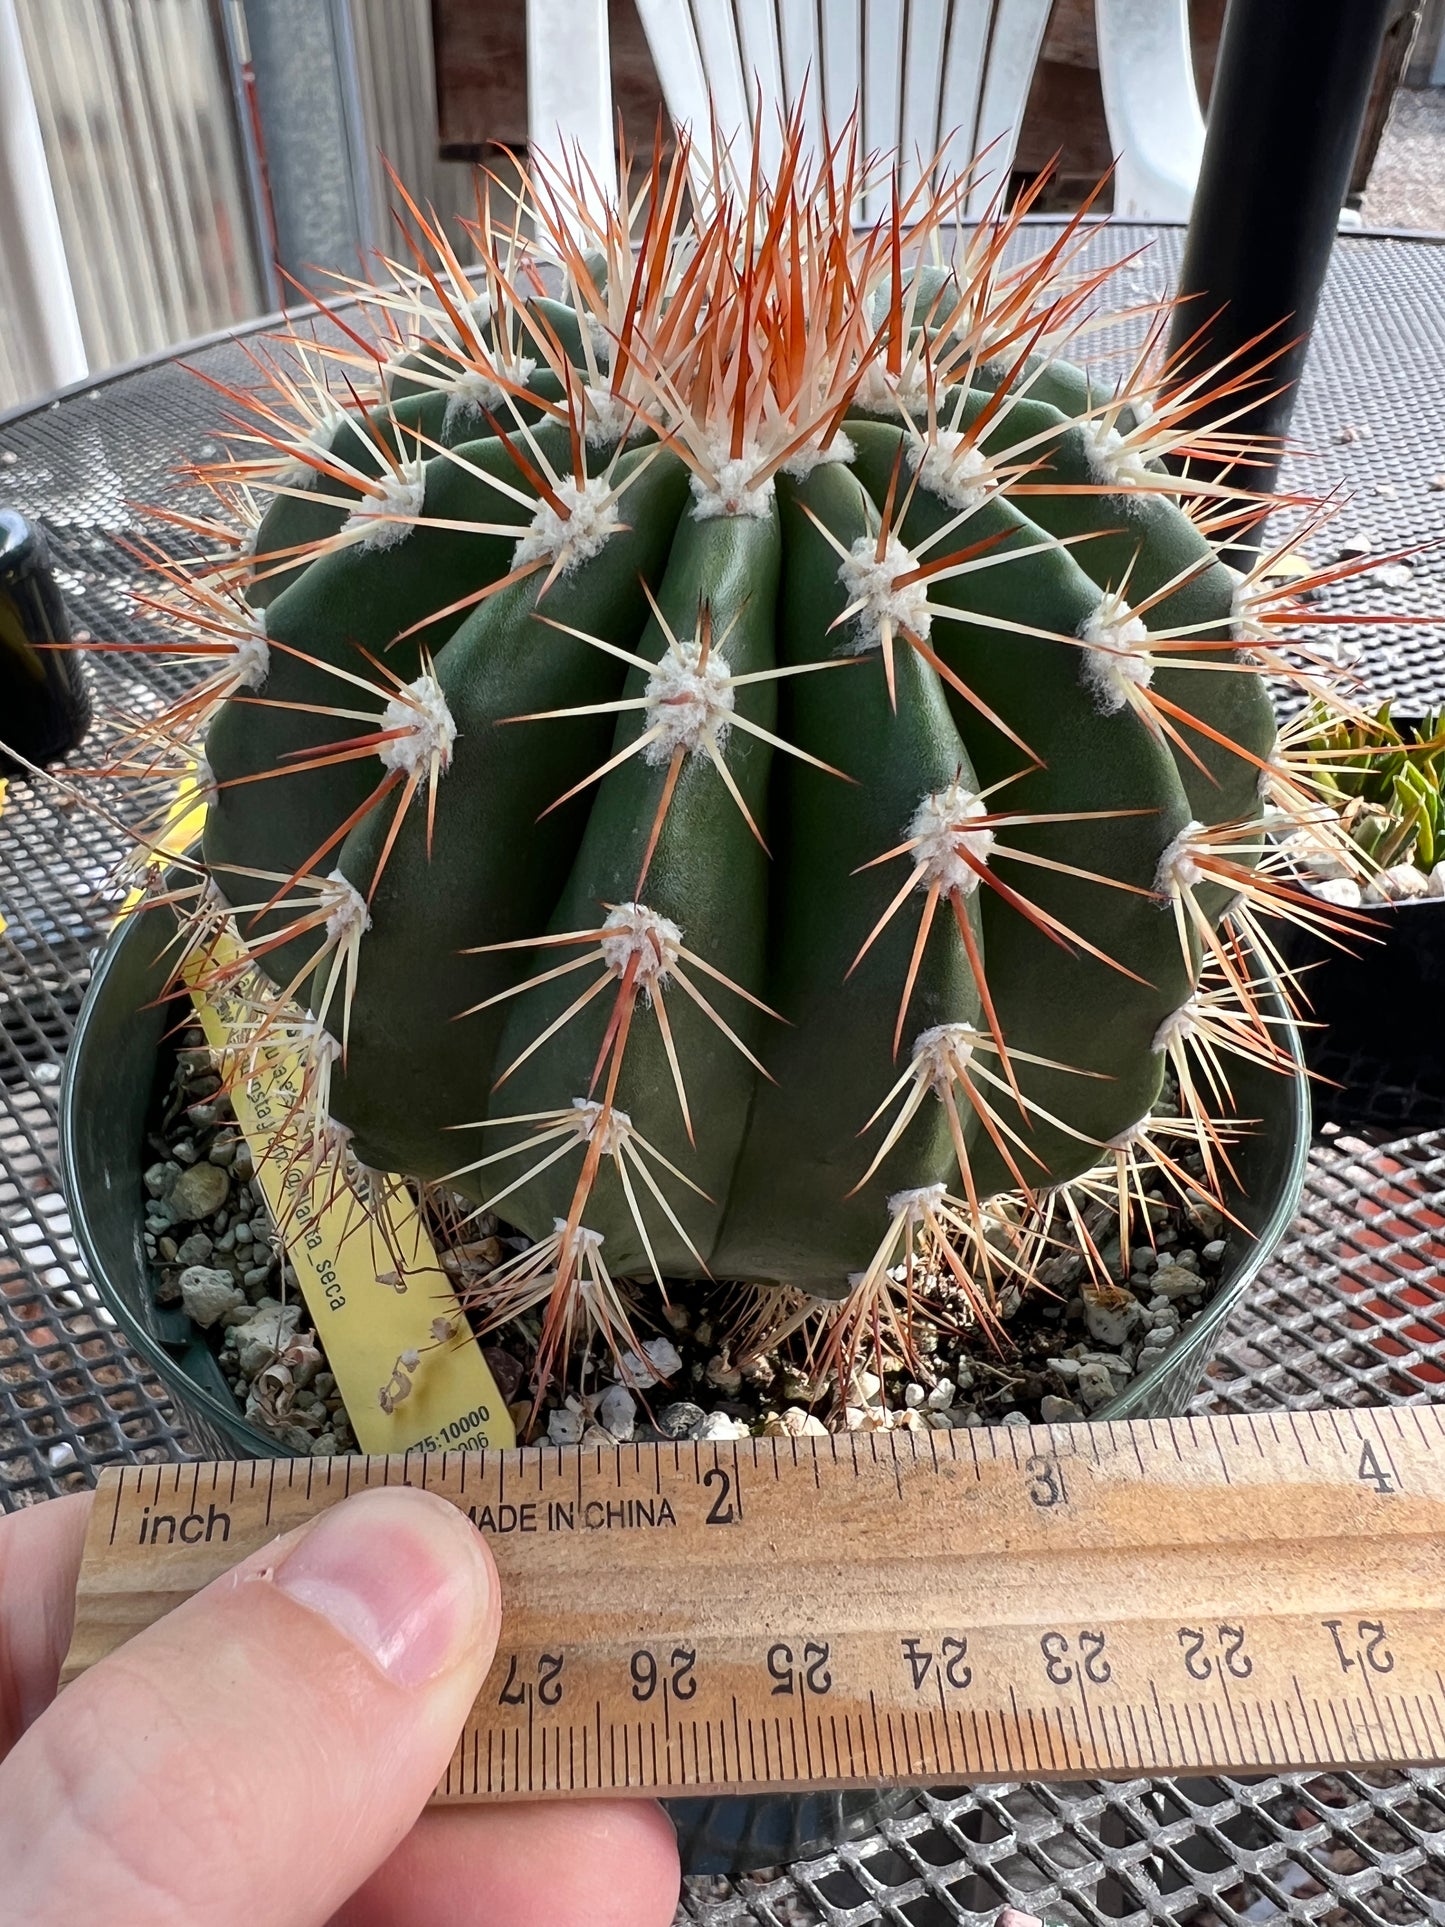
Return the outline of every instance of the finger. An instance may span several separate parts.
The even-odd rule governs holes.
[[[80,1493],[0,1517],[0,1761],[53,1698],[73,1623],[75,1587],[92,1494]]]
[[[680,1876],[675,1832],[665,1814],[651,1801],[567,1800],[547,1804],[439,1809],[426,1814],[388,1860],[338,1913],[333,1927],[550,1927],[670,1927],[678,1903]]]
[[[440,1778],[493,1655],[500,1615],[495,1569],[484,1542],[462,1513],[431,1495],[395,1486],[359,1494],[247,1560],[67,1687],[0,1765],[0,1924],[43,1927],[103,1919],[109,1927],[319,1927],[396,1847]]]

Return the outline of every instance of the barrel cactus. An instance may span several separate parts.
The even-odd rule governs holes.
[[[1102,1174],[1127,1194],[1146,1161],[1201,1189],[1226,1153],[1227,1051],[1289,1067],[1254,994],[1256,916],[1294,900],[1269,851],[1285,816],[1327,828],[1307,764],[1276,737],[1271,678],[1330,697],[1324,670],[1288,641],[1301,607],[1260,561],[1242,574],[1218,553],[1257,518],[1244,465],[1224,483],[1191,475],[1191,458],[1235,455],[1227,424],[1242,369],[1218,371],[1215,430],[1150,342],[1119,384],[1083,370],[1103,277],[1081,272],[1082,228],[1023,261],[1012,216],[951,240],[958,188],[918,194],[869,230],[850,226],[858,172],[842,148],[812,172],[794,139],[776,177],[687,197],[688,147],[655,162],[634,204],[600,216],[562,180],[527,190],[535,238],[478,223],[474,269],[412,208],[413,265],[331,328],[299,332],[236,402],[230,457],[200,473],[252,527],[217,522],[220,559],[164,564],[165,648],[203,656],[207,678],[125,753],[147,778],[198,746],[204,843],[162,889],[202,948],[228,917],[263,979],[254,1022],[305,1050],[307,1172],[357,1182],[370,1170],[447,1185],[533,1241],[489,1282],[496,1313],[548,1302],[553,1332],[626,1303],[625,1281],[743,1280],[866,1325],[915,1253],[947,1267],[984,1313],[1033,1236]]]

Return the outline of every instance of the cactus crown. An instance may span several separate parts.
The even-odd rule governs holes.
[[[1224,1052],[1291,1068],[1254,993],[1258,915],[1327,916],[1280,872],[1271,839],[1282,822],[1334,834],[1304,738],[1278,740],[1267,686],[1281,681],[1340,707],[1330,670],[1295,635],[1308,610],[1264,554],[1242,575],[1217,553],[1263,520],[1230,415],[1256,367],[1184,381],[1162,356],[1163,311],[1117,385],[1082,368],[1107,274],[1082,269],[1082,216],[1026,258],[1020,208],[953,236],[965,185],[898,198],[875,228],[851,227],[863,165],[850,130],[811,168],[793,128],[778,173],[688,194],[688,143],[654,159],[632,201],[601,214],[565,171],[529,182],[509,228],[479,205],[472,268],[408,201],[410,265],[345,290],[359,305],[255,358],[263,389],[234,395],[230,457],[193,473],[221,498],[217,522],[172,514],[151,607],[205,676],[166,717],[123,726],[114,771],[138,773],[151,795],[203,744],[204,848],[154,888],[203,949],[229,915],[250,955],[256,1035],[312,1040],[296,1156],[331,1183],[371,1166],[448,1184],[538,1241],[488,1283],[496,1318],[545,1302],[549,1344],[588,1324],[632,1344],[625,1279],[746,1278],[775,1315],[824,1296],[846,1347],[893,1319],[899,1265],[945,1268],[988,1321],[998,1285],[1079,1211],[1073,1184],[1139,1193],[1143,1163],[1207,1191],[1226,1152]],[[139,833],[148,859],[166,826],[164,807]]]

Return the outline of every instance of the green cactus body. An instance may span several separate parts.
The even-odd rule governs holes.
[[[1145,1143],[1169,1066],[1201,1032],[1275,1052],[1248,1005],[1219,1021],[1238,919],[1270,886],[1255,870],[1276,730],[1259,665],[1239,655],[1241,589],[1166,471],[1143,394],[1111,399],[1097,375],[1019,348],[1021,283],[1010,282],[1005,349],[991,353],[986,273],[958,300],[953,269],[902,283],[875,244],[828,241],[828,194],[773,209],[756,183],[749,227],[724,209],[701,238],[658,222],[635,258],[622,226],[598,235],[599,264],[559,240],[567,297],[491,311],[475,340],[455,324],[467,286],[387,363],[366,410],[297,440],[312,486],[283,468],[250,565],[251,651],[209,722],[206,865],[273,983],[312,1013],[314,1108],[332,1152],[456,1189],[556,1252],[561,1290],[585,1235],[617,1278],[739,1277],[838,1299],[887,1265],[945,1197],[984,1239],[992,1199],[1047,1193]],[[1197,1087],[1180,1073],[1187,1128],[1205,1133]],[[528,376],[525,395],[487,389],[500,364]]]

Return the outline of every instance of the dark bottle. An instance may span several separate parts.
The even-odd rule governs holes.
[[[80,744],[92,717],[88,690],[78,653],[52,646],[70,641],[70,627],[64,604],[52,574],[45,542],[40,530],[13,511],[0,509],[0,776],[25,777],[28,765],[46,766]]]

